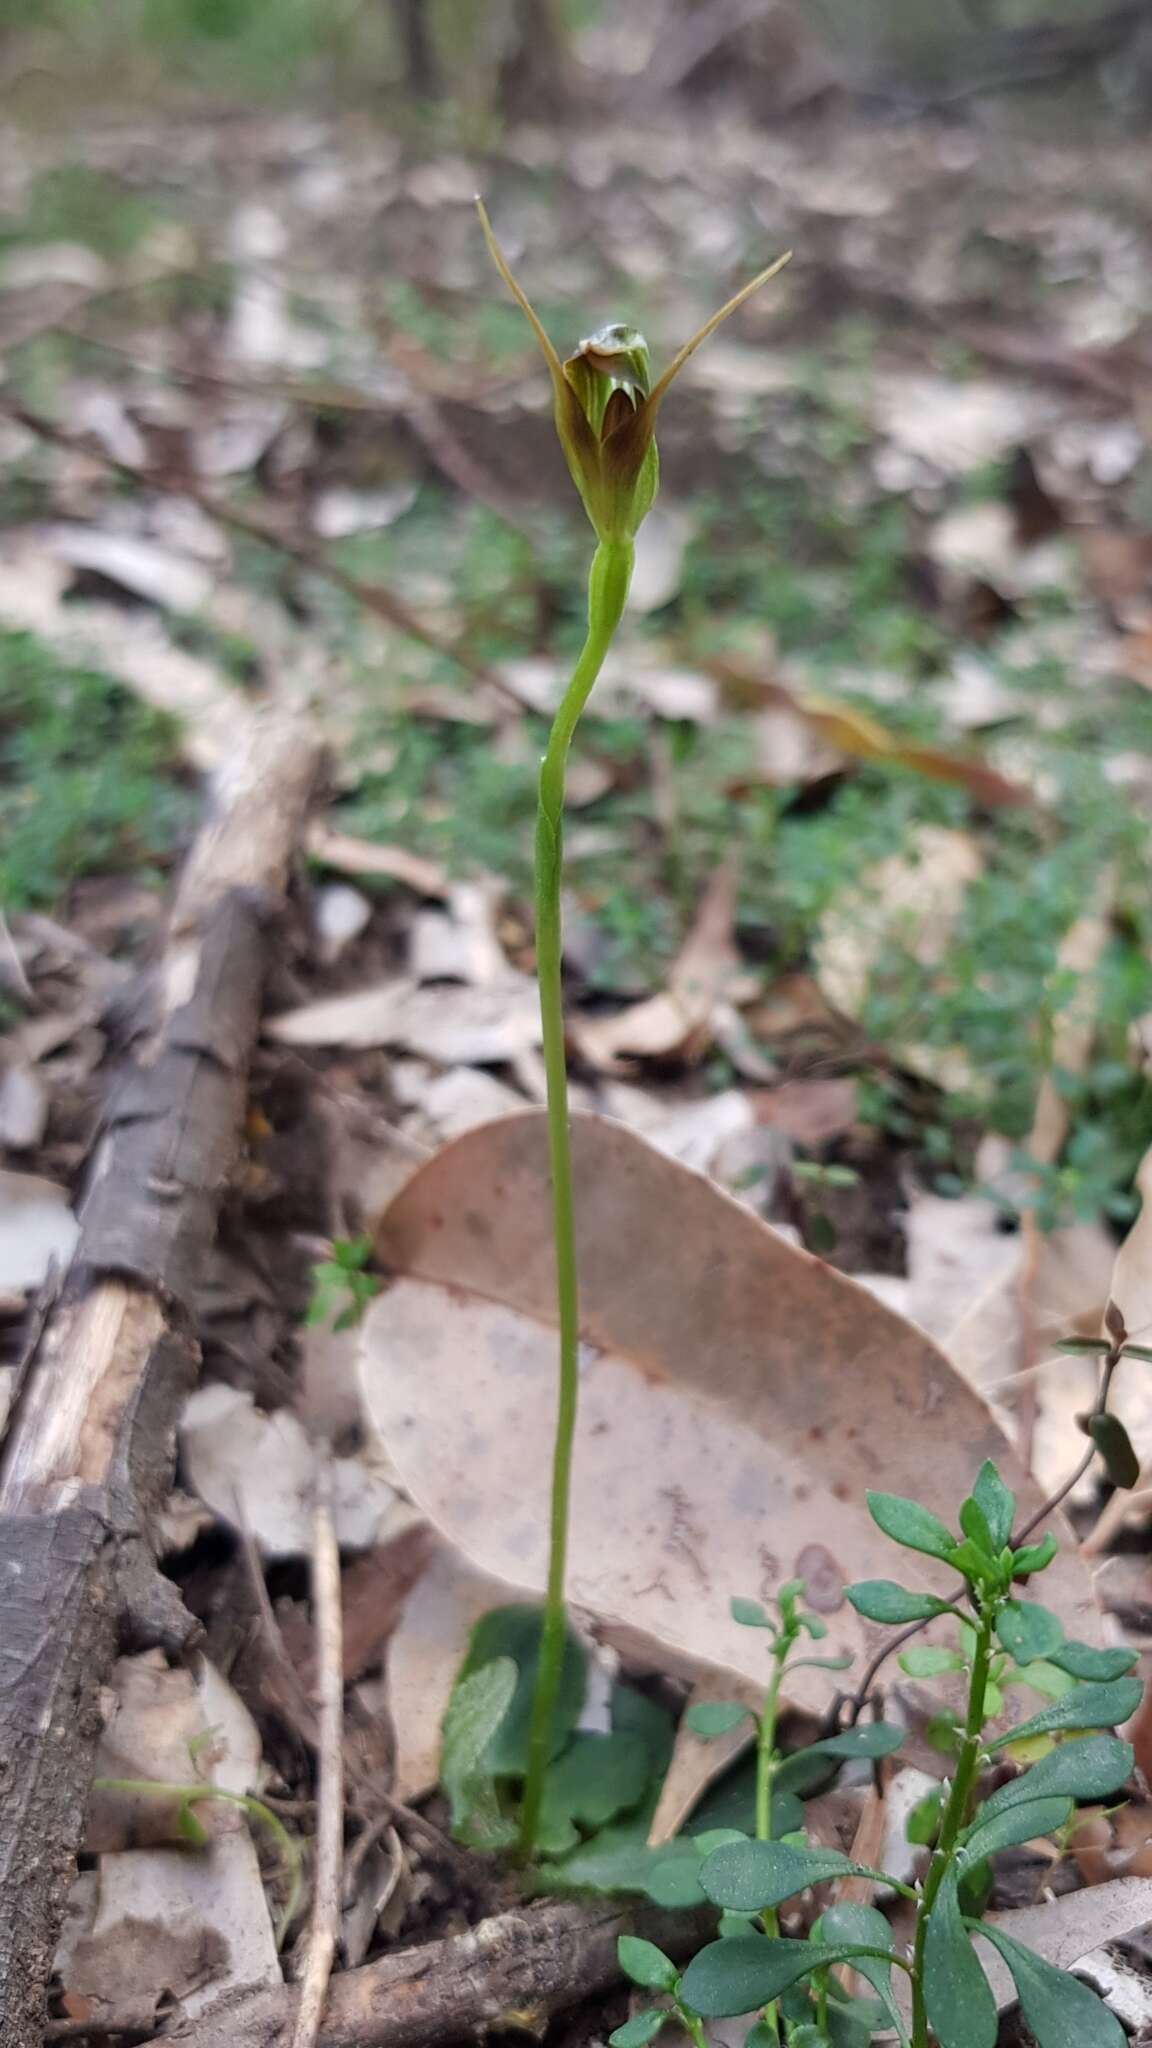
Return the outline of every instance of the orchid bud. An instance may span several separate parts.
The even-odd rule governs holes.
[[[655,499],[659,472],[654,430],[660,403],[678,371],[704,339],[790,259],[787,253],[745,286],[681,348],[655,386],[651,386],[648,348],[640,332],[623,324],[611,324],[582,342],[563,363],[497,244],[484,205],[477,201],[483,231],[496,268],[532,326],[552,378],[555,425],[574,482],[600,542],[630,544]]]

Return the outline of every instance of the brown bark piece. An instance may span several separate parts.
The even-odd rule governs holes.
[[[633,1932],[655,1942],[676,1959],[692,1952],[706,1936],[698,1916],[643,1909],[624,1914],[611,1902],[584,1906],[564,1902],[502,1914],[459,1936],[404,1950],[333,1978],[316,2048],[432,2048],[437,2044],[513,2031],[540,2034],[547,2016],[611,1986],[620,1976],[616,1946],[619,1935]],[[186,2048],[285,2048],[299,1996],[294,1987],[236,2004],[165,2036]]]
[[[281,900],[318,763],[317,742],[301,723],[276,712],[238,732],[236,752],[190,858],[174,906],[167,946],[138,1015],[94,1158],[76,1256],[34,1344],[0,1463],[0,2048],[27,2048],[39,2038],[60,1916],[80,1836],[99,1721],[99,1689],[121,1642],[181,1648],[195,1628],[170,1586],[155,1572],[148,1529],[170,1482],[177,1405],[198,1369],[191,1296],[241,1144],[250,1054],[258,1031],[268,916]]]

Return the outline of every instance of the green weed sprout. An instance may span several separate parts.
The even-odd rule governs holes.
[[[571,1465],[577,1406],[579,1325],[562,987],[562,840],[566,761],[575,729],[623,614],[632,570],[635,536],[655,497],[659,478],[655,426],[660,405],[676,375],[701,343],[789,260],[785,255],[742,288],[681,348],[654,385],[644,336],[622,324],[609,325],[589,338],[563,363],[499,247],[482,203],[476,202],[492,261],[532,328],[545,360],[553,388],[555,425],[571,475],[598,540],[589,575],[587,638],[553,722],[540,770],[535,853],[536,955],[545,1062],[559,1335],[559,1389],[552,1472],[547,1589],[520,1827],[520,1851],[527,1857],[535,1845],[563,1653]]]
[[[276,1921],[275,1940],[279,1950],[299,1911],[303,1895],[303,1859],[300,1845],[276,1814],[258,1798],[206,1783],[181,1784],[147,1779],[96,1778],[92,1790],[178,1801],[175,1824],[183,1841],[192,1849],[204,1849],[211,1838],[196,1816],[194,1806],[208,1802],[222,1802],[238,1806],[263,1828],[278,1848],[288,1893]]]
[[[711,1850],[698,1869],[701,1889],[724,1913],[720,1938],[701,1950],[671,1985],[676,2007],[700,2019],[762,2011],[749,2039],[750,2048],[784,2037],[791,2048],[825,2048],[847,2030],[866,2042],[873,2030],[892,2029],[906,2048],[995,2048],[998,2026],[996,2003],[972,1944],[977,1935],[998,1951],[1013,1978],[1023,2017],[1039,2048],[1124,2048],[1121,2025],[1088,1987],[1044,1961],[981,1916],[988,1889],[988,1860],[994,1853],[1066,1826],[1077,1800],[1101,1800],[1119,1791],[1133,1768],[1133,1749],[1109,1732],[1132,1715],[1143,1693],[1130,1652],[1067,1641],[1056,1615],[1018,1594],[1017,1585],[1050,1565],[1056,1542],[1013,1537],[1016,1500],[989,1461],[959,1511],[959,1536],[929,1510],[897,1495],[869,1493],[871,1518],[893,1541],[951,1567],[959,1577],[954,1596],[943,1599],[882,1579],[848,1587],[850,1604],[867,1620],[905,1625],[950,1617],[958,1624],[958,1648],[923,1646],[904,1652],[903,1665],[913,1677],[960,1671],[968,1678],[966,1714],[943,1720],[954,1768],[940,1806],[933,1852],[924,1879],[912,1889],[831,1849],[809,1847],[801,1836],[766,1838],[763,1794],[757,1800],[757,1838],[728,1840]],[[872,1879],[915,1901],[915,1933],[910,1956],[896,1949],[885,1917],[872,1906],[836,1905],[825,1911],[807,1940],[778,1937],[778,1907],[812,1885],[853,1875]],[[1029,1684],[1049,1703],[1009,1731],[989,1737],[986,1726],[1002,1714],[1006,1686]],[[1035,1757],[1040,1758],[980,1803],[980,1770],[995,1759]],[[849,2013],[832,1971],[847,1962],[867,1981],[874,1998]],[[893,1968],[910,1980],[904,2004],[892,1993]],[[631,2036],[616,2048],[641,2048]]]

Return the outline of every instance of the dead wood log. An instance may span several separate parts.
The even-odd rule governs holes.
[[[181,878],[162,959],[146,984],[92,1163],[77,1252],[33,1345],[0,1461],[0,2048],[36,2048],[44,2026],[44,1995],[83,1820],[99,1719],[99,1691],[119,1647],[185,1646],[196,1626],[154,1564],[148,1528],[170,1482],[177,1405],[199,1366],[192,1311],[194,1288],[242,1142],[249,1062],[258,1031],[268,925],[282,898],[318,765],[318,743],[301,721],[279,713],[249,720],[239,713],[236,753]]]
[[[664,1913],[645,1906],[625,1914],[611,1901],[585,1905],[564,1902],[509,1912],[485,1921],[464,1934],[401,1951],[332,1978],[316,2048],[440,2048],[440,2044],[512,2031],[541,2034],[549,2015],[612,1986],[620,1977],[616,1946],[619,1935],[633,1932],[655,1942],[676,1958],[688,1954],[707,1938],[698,1915]],[[289,2039],[300,1992],[290,1987],[241,2000],[228,2000],[182,2029],[179,2024],[162,2038],[184,2048],[282,2048]]]

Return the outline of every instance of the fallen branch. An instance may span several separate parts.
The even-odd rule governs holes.
[[[43,2031],[45,1991],[82,1826],[100,1717],[100,1689],[119,1647],[184,1649],[197,1627],[154,1564],[148,1531],[170,1483],[173,1432],[179,1404],[198,1367],[192,1298],[241,1145],[250,1058],[259,1024],[269,914],[280,904],[318,763],[318,744],[302,724],[273,713],[240,729],[234,758],[184,872],[173,909],[166,948],[132,1016],[121,1020],[127,1048],[93,1159],[77,1253],[35,1343],[0,1460],[0,2048],[30,2048]]]
[[[402,1951],[333,1978],[316,2048],[439,2048],[439,2044],[512,2030],[540,2035],[549,2016],[618,1982],[617,1938],[631,1931],[655,1941],[675,1958],[690,1953],[703,1938],[698,1916],[644,1908],[625,1915],[611,1902],[585,1906],[565,1903],[531,1907],[486,1920],[465,1934]],[[301,1994],[293,1988],[240,2001],[229,2000],[183,2029],[178,2024],[162,2037],[186,2048],[284,2048]]]

